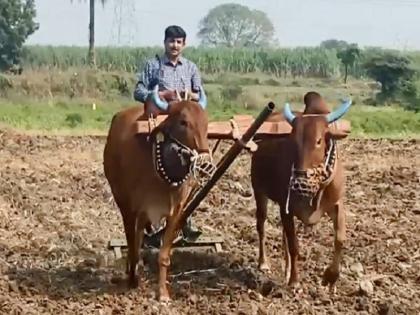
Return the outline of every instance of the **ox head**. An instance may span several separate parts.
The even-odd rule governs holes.
[[[179,187],[192,174],[196,180],[200,180],[204,170],[208,167],[212,166],[207,134],[208,126],[208,118],[205,109],[207,102],[203,89],[200,94],[200,100],[197,102],[185,99],[171,102],[170,107],[166,101],[161,101],[155,88],[152,98],[157,106],[165,111],[168,116],[161,124],[154,129],[151,136],[154,140],[155,166],[159,176],[172,186]]]
[[[205,109],[207,105],[207,99],[204,90],[200,88],[200,97],[198,102],[187,100],[180,100],[169,104],[166,100],[161,100],[158,94],[157,85],[154,90],[151,98],[155,105],[160,109],[168,113],[168,117],[158,128],[164,133],[189,148],[198,152],[208,152],[209,150],[207,135],[208,119]]]
[[[344,101],[338,109],[328,114],[320,114],[296,116],[291,111],[289,104],[286,104],[284,108],[284,115],[286,119],[292,127],[291,136],[295,144],[296,153],[294,164],[296,170],[305,171],[316,167],[324,162],[328,142],[332,139],[338,140],[346,137],[347,133],[330,127],[330,125],[346,114],[351,105],[351,101]]]
[[[164,112],[168,111],[169,107],[170,107],[168,102],[166,100],[162,100],[159,96],[158,90],[159,86],[157,85],[156,85],[153,90],[151,94],[151,99],[154,104],[162,111]],[[205,92],[203,88],[200,88],[200,93],[199,91],[200,96],[198,102],[201,108],[205,110],[207,106],[207,98]],[[177,93],[178,97],[178,101],[181,101],[181,99]]]

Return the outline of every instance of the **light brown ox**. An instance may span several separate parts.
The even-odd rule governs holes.
[[[159,272],[159,298],[164,301],[169,300],[169,292],[166,284],[168,268],[170,264],[170,254],[171,246],[180,228],[179,223],[179,218],[191,188],[193,179],[189,174],[190,159],[195,151],[201,157],[209,155],[209,148],[207,134],[208,119],[205,111],[206,99],[203,90],[198,102],[187,100],[176,101],[169,104],[159,98],[156,87],[151,98],[154,103],[146,102],[145,106],[146,111],[140,106],[122,110],[113,117],[104,150],[104,172],[122,216],[128,248],[127,270],[128,282],[131,287],[137,287],[139,283],[139,276],[138,267],[144,236],[144,229],[160,222],[162,218],[166,218],[166,227],[158,258]],[[137,119],[147,119],[146,113],[160,113],[165,113],[169,116],[151,132],[150,137],[137,134],[134,126]],[[157,105],[158,109],[153,104]]]
[[[259,237],[259,267],[262,271],[270,269],[265,250],[265,233],[264,226],[267,214],[267,203],[269,198],[279,204],[283,230],[283,242],[286,255],[286,281],[289,285],[298,284],[298,242],[295,232],[294,215],[306,225],[312,225],[318,222],[323,214],[327,213],[332,220],[334,225],[335,236],[333,260],[329,267],[324,271],[323,284],[329,284],[331,289],[335,289],[335,283],[339,277],[340,264],[343,245],[345,241],[345,211],[342,200],[345,190],[345,179],[343,166],[335,150],[329,151],[330,145],[335,144],[336,140],[346,138],[346,131],[330,128],[331,124],[344,115],[350,107],[351,102],[341,104],[340,108],[329,114],[320,114],[307,107],[304,115],[297,113],[292,113],[288,104],[284,107],[283,118],[280,114],[268,119],[278,121],[285,118],[292,126],[291,134],[285,138],[279,139],[265,140],[259,143],[258,149],[252,157],[251,173],[252,185],[256,202],[256,211],[257,229]],[[324,168],[328,152],[333,153],[327,168]]]

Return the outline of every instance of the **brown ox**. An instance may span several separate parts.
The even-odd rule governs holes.
[[[170,104],[160,99],[155,88],[151,97],[152,103],[145,103],[146,113],[140,106],[122,110],[113,117],[104,150],[104,172],[122,216],[128,248],[127,270],[129,286],[137,288],[139,280],[138,266],[144,237],[144,229],[158,224],[162,219],[166,219],[166,227],[158,258],[159,270],[159,296],[161,301],[169,300],[169,295],[166,283],[167,279],[167,270],[170,264],[170,254],[171,246],[179,230],[179,219],[185,202],[194,180],[190,175],[191,166],[200,158],[204,157],[209,158],[209,148],[207,136],[207,128],[208,124],[207,115],[204,109],[206,105],[206,99],[203,89],[198,103],[190,100],[180,100]],[[135,123],[137,119],[147,119],[147,113],[155,113],[162,112],[168,114],[167,118],[153,130],[149,137],[136,134]],[[147,111],[147,107],[155,108]],[[158,106],[157,110],[153,103]]]
[[[350,107],[351,102],[347,102],[334,112],[327,114],[314,113],[307,105],[304,115],[292,113],[287,103],[284,109],[284,117],[292,126],[291,134],[287,138],[261,141],[252,158],[251,173],[252,185],[256,202],[256,209],[257,229],[259,237],[259,269],[264,270],[270,269],[265,250],[265,235],[264,226],[267,214],[267,203],[269,198],[280,205],[280,213],[283,226],[283,239],[286,256],[286,281],[290,286],[298,282],[298,241],[295,233],[294,216],[301,220],[306,226],[317,223],[325,211],[333,221],[335,233],[334,254],[331,265],[325,270],[323,282],[333,288],[335,283],[338,278],[343,244],[345,240],[345,213],[342,200],[345,190],[345,180],[343,167],[337,155],[336,140],[346,137],[346,133],[330,127],[332,123],[344,115]],[[315,106],[315,112],[325,107]],[[278,115],[275,120],[281,119]]]

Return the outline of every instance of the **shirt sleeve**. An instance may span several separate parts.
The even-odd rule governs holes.
[[[198,92],[200,89],[202,85],[202,82],[200,73],[196,64],[192,63],[192,70],[191,83],[192,89],[194,92]]]
[[[143,71],[138,74],[138,79],[134,92],[134,99],[137,101],[144,103],[146,100],[149,94],[149,87],[152,74],[150,62],[147,62],[143,70]]]

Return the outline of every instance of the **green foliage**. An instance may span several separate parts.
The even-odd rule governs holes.
[[[403,81],[410,80],[414,77],[414,70],[410,68],[410,60],[406,57],[390,53],[386,53],[384,54],[379,54],[371,57],[364,65],[369,76],[382,84],[382,93],[387,96],[394,96]]]
[[[345,49],[349,45],[346,41],[334,39],[331,39],[321,42],[320,47],[327,49],[334,49],[338,51]]]
[[[360,55],[360,50],[357,45],[358,44],[351,44],[339,51],[338,50],[337,56],[341,61],[345,67],[345,72],[344,83],[347,83],[348,71],[349,67],[355,66],[354,65],[357,59]]]
[[[265,46],[271,43],[274,35],[274,28],[272,23],[264,12],[257,10],[252,10],[243,5],[231,3],[227,3],[218,6],[210,10],[206,16],[200,22],[198,36],[204,45],[235,47],[260,47]]]
[[[411,62],[409,58],[401,55],[389,52],[388,52],[372,56],[364,65],[365,68],[369,76],[381,83],[381,93],[376,97],[380,103],[387,101],[412,104],[405,107],[412,109],[414,103],[414,107],[418,106],[417,90],[414,82],[415,78],[416,72],[412,67]]]
[[[65,121],[69,127],[74,128],[78,125],[83,123],[83,118],[81,114],[79,113],[71,113],[66,115]]]
[[[223,87],[221,92],[221,96],[222,96],[224,100],[232,101],[237,100],[239,96],[243,93],[243,90],[241,86],[239,85],[234,84],[230,84],[228,85]]]
[[[200,48],[188,47],[185,51],[185,56],[196,63],[201,72],[206,74],[227,73],[249,73],[262,72],[277,77],[337,77],[340,73],[340,62],[334,51],[318,48],[293,48],[271,49],[243,48]],[[88,48],[76,47],[27,46],[24,50],[24,66],[36,69],[47,67],[63,70],[76,67],[82,67],[88,65],[86,53]],[[96,64],[98,69],[109,71],[121,71],[134,73],[144,66],[147,59],[152,58],[157,54],[162,53],[162,49],[156,47],[136,48],[126,47],[122,48],[98,47],[96,51]]]
[[[10,79],[6,76],[0,73],[0,94],[1,96],[2,92],[6,92],[8,89],[12,87],[12,83]]]
[[[14,128],[62,133],[105,134],[108,130],[112,116],[119,110],[128,106],[133,106],[132,102],[128,104],[118,102],[99,104],[95,111],[85,102],[75,101],[64,99],[49,105],[42,101],[38,102],[26,98],[26,103],[12,103],[0,99],[0,122]],[[388,107],[354,106],[345,117],[351,124],[351,137],[365,136],[384,137],[404,137],[408,136],[419,137],[420,133],[420,113],[410,113],[400,108]],[[250,114],[255,116],[260,112],[260,108],[248,110],[234,102],[225,102],[213,98],[209,100],[212,107],[208,108],[211,121],[218,120],[226,120],[237,114]]]
[[[28,36],[35,32],[40,27],[34,20],[36,14],[34,0],[0,0],[0,71],[6,71],[14,65],[19,64],[22,50],[22,47]]]

